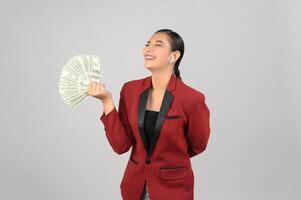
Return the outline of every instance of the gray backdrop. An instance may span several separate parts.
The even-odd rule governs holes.
[[[63,103],[58,91],[58,82],[61,70],[69,58],[77,54],[88,53],[95,54],[102,57],[104,62],[104,82],[113,95],[115,106],[118,106],[119,92],[124,81],[146,77],[151,74],[143,65],[142,49],[145,43],[157,29],[169,28],[179,33],[184,39],[186,51],[179,69],[184,82],[204,93],[211,112],[211,135],[206,151],[191,159],[195,176],[195,199],[216,200],[222,199],[233,200],[296,200],[301,198],[300,185],[300,152],[301,148],[300,121],[300,48],[301,44],[300,1],[263,0],[143,1],[43,1],[23,1],[1,0],[0,7],[1,61],[0,84],[0,121],[1,125],[0,146],[0,199],[11,200],[68,200],[121,199],[119,186],[130,151],[120,156],[113,152],[105,136],[103,125],[99,119],[103,109],[100,100],[89,97],[73,111]]]

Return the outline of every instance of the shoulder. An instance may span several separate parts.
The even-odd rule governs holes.
[[[180,82],[179,80],[179,91],[183,93],[184,96],[189,96],[189,98],[184,98],[188,101],[190,101],[189,104],[194,104],[192,103],[198,102],[200,101],[205,102],[205,94],[201,91],[187,84],[181,80]]]
[[[129,90],[133,90],[137,89],[137,87],[141,86],[144,81],[145,81],[147,77],[144,77],[142,78],[129,80],[123,83],[121,91]]]
[[[178,95],[182,97],[179,100],[183,107],[186,112],[187,115],[192,115],[190,114],[194,112],[193,111],[201,110],[205,110],[209,113],[209,109],[206,104],[208,104],[204,101],[206,100],[205,94],[201,91],[193,87],[188,85],[182,81],[181,80],[178,88],[181,95]]]
[[[125,87],[128,87],[142,83],[147,77],[142,78],[136,79],[126,81],[124,84]]]

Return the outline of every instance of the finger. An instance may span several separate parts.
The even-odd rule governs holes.
[[[96,90],[98,94],[100,90],[100,84],[97,83],[96,86]]]
[[[93,82],[92,87],[92,91],[95,92],[95,84],[96,86],[95,82]]]
[[[105,91],[105,85],[103,84],[101,84],[101,86],[100,90]]]
[[[91,90],[92,81],[90,81],[88,85],[88,91],[92,91]]]

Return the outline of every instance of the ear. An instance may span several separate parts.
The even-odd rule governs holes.
[[[174,51],[172,54],[173,58],[173,62],[176,62],[179,58],[181,54],[180,51]]]

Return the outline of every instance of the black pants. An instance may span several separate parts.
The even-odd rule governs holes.
[[[146,182],[145,181],[144,189],[142,193],[141,199],[139,200],[150,200],[147,186]]]

